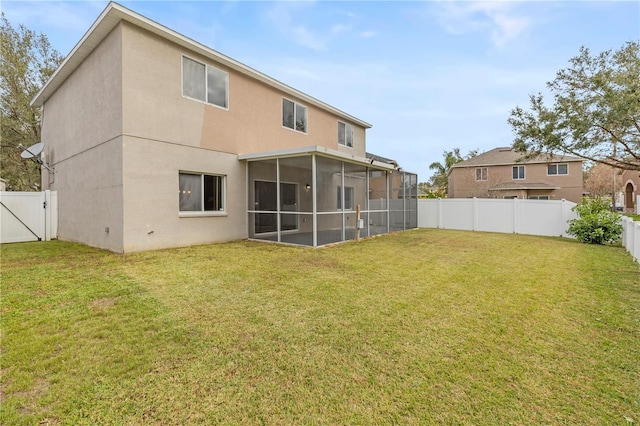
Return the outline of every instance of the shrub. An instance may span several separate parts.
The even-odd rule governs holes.
[[[584,243],[595,244],[601,244],[617,242],[621,239],[622,227],[618,214],[610,211],[609,202],[600,198],[590,198],[584,197],[580,204],[576,205],[572,210],[578,213],[578,218],[570,221],[569,224],[568,234],[574,236],[580,241]]]

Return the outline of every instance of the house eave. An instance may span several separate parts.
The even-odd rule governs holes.
[[[356,164],[363,165],[381,170],[396,170],[396,167],[391,164],[381,162],[354,155],[347,154],[321,146],[308,146],[303,147],[263,152],[255,153],[239,154],[237,159],[245,161],[258,161],[282,158],[294,157],[304,155],[318,155]]]
[[[310,104],[329,112],[347,121],[365,128],[371,128],[372,125],[264,74],[185,36],[132,11],[114,2],[110,2],[94,23],[74,47],[69,54],[31,101],[30,106],[41,107],[46,101],[90,54],[100,43],[122,20],[144,29],[189,50],[222,64],[238,72],[248,76],[298,99],[303,102]]]

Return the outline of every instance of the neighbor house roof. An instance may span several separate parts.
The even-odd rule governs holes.
[[[334,114],[346,120],[366,128],[372,127],[372,125],[291,87],[187,37],[130,10],[114,2],[110,2],[98,18],[57,69],[31,102],[31,106],[42,106],[46,101],[106,37],[122,20],[139,27],[221,64],[279,90],[296,97],[302,101]]]
[[[482,167],[502,165],[523,164],[534,164],[539,163],[544,164],[562,162],[584,161],[578,157],[564,155],[542,154],[534,158],[524,160],[524,154],[520,153],[509,147],[499,147],[491,150],[464,161],[455,164],[449,169],[469,167]]]

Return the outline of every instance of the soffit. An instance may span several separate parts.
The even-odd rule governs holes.
[[[354,155],[347,154],[324,147],[318,146],[310,146],[298,148],[257,153],[243,154],[238,155],[238,160],[253,161],[260,161],[281,158],[295,157],[303,155],[317,155],[364,166],[381,170],[394,170],[397,168],[390,164]]]

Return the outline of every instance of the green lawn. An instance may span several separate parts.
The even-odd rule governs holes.
[[[1,246],[2,276],[1,425],[90,425],[266,424],[270,425],[379,424],[531,425],[536,424],[599,425],[640,424],[640,268],[621,247],[587,246],[568,239],[423,229],[319,249],[250,242],[239,242],[142,253],[123,256],[64,242],[11,244]]]

